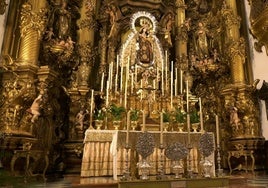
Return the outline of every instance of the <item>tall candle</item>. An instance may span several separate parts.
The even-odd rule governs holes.
[[[131,93],[133,93],[134,85],[134,76],[132,72],[131,74]]]
[[[219,122],[218,115],[216,115],[216,135],[217,143],[217,147],[220,143],[219,138]]]
[[[118,73],[116,73],[115,80],[115,89],[114,87],[115,93],[117,92],[118,82]]]
[[[183,92],[183,72],[180,68],[180,94],[184,93]]]
[[[204,130],[203,129],[203,117],[202,108],[202,104],[201,97],[199,97],[199,101],[200,111],[200,122],[201,130],[201,134]]]
[[[92,88],[91,93],[91,101],[90,114],[93,114],[93,110],[94,100],[94,91]]]
[[[156,80],[153,80],[153,90],[154,88],[153,95],[153,99],[155,102],[155,94],[156,90],[155,92],[156,86]]]
[[[123,88],[123,65],[121,62],[121,66],[120,79],[120,91],[122,94]]]
[[[111,90],[112,90],[113,84],[113,62],[111,62],[111,71],[109,81],[110,79],[110,85],[109,85]]]
[[[189,111],[189,85],[188,87],[189,83],[188,85],[188,80],[186,80],[186,99],[187,109],[186,107],[187,111],[188,114]]]
[[[162,69],[161,74],[162,72],[161,78],[161,82],[162,94],[164,97],[164,63],[162,60]]]
[[[128,80],[126,77],[125,86],[125,96],[124,94],[125,98],[124,97],[125,106],[123,107],[127,108],[127,94],[128,84]]]
[[[104,78],[104,72],[102,72],[101,83],[101,94],[103,92]]]
[[[116,74],[118,74],[119,68],[119,55],[117,55],[116,68]]]
[[[106,107],[108,107],[109,101],[108,103],[109,99],[109,80],[107,80],[106,93]]]
[[[135,63],[135,83],[137,83],[137,65]]]
[[[171,111],[173,108],[173,72],[171,69],[170,80],[171,80],[170,85],[170,99],[171,105],[170,103],[171,107]]]
[[[129,110],[127,114],[127,126],[126,139],[126,145],[128,145],[129,141],[129,136],[130,122],[130,115],[131,111]]]
[[[177,79],[175,79],[175,96],[177,96],[177,86],[178,82],[177,84]]]
[[[160,145],[163,145],[163,113],[162,111],[160,118]]]
[[[143,126],[142,131],[145,131],[146,129],[146,124],[145,126],[146,121],[145,114],[145,110],[142,111],[143,115]]]

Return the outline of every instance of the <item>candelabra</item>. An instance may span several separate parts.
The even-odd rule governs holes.
[[[160,180],[162,179],[166,179],[165,173],[164,170],[164,156],[163,154],[164,148],[163,144],[160,144],[159,148],[160,150],[160,163],[157,176],[156,178]]]
[[[125,148],[126,152],[125,159],[125,167],[123,175],[121,178],[122,181],[127,181],[131,179],[129,168],[129,150],[130,148],[128,144],[126,144]]]
[[[217,176],[219,177],[223,176],[223,169],[221,167],[221,159],[220,150],[220,146],[221,145],[217,144],[217,163],[218,167],[217,172]]]

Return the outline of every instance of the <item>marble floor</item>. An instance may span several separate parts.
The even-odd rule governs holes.
[[[67,188],[71,187],[78,188],[84,188],[88,187],[92,188],[96,187],[97,188],[117,188],[118,186],[117,181],[113,180],[112,177],[98,177],[82,178],[78,175],[65,175],[61,178],[52,176],[47,176],[47,180],[45,183],[41,177],[33,177],[26,180],[22,177],[17,177],[11,176],[7,173],[0,171],[0,188]],[[250,174],[245,174],[241,173],[243,174],[238,174],[230,176],[225,176],[229,178],[229,188],[268,188],[268,175],[262,174],[256,175],[254,176]],[[223,188],[228,188],[226,187],[220,187]]]

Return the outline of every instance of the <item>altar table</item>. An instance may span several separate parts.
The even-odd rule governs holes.
[[[125,147],[126,141],[126,131],[122,130],[96,130],[88,130],[85,132],[84,145],[84,149],[81,168],[81,177],[102,176],[113,176],[116,181],[118,175],[122,175],[126,167],[126,151]],[[190,135],[191,144],[192,148],[190,152],[192,161],[191,166],[194,173],[201,173],[199,164],[201,159],[198,149],[198,145],[201,133],[197,132],[191,132]],[[160,131],[147,131],[153,134],[154,138],[155,146],[154,152],[149,156],[149,160],[152,166],[150,170],[150,175],[156,175],[160,165],[160,159],[161,153],[159,148],[160,142]],[[163,143],[165,148],[172,143],[179,142],[186,146],[188,145],[188,132],[163,132]],[[137,140],[138,136],[142,131],[129,131],[129,142],[130,152],[128,151],[129,160],[128,162],[129,168],[133,168],[132,164],[138,160],[133,159],[135,155],[129,154],[134,152],[135,154]],[[164,170],[166,174],[170,174],[172,171],[172,161],[165,157],[164,158]],[[211,176],[215,176],[214,153],[207,158],[213,163],[212,171],[211,172]],[[135,163],[134,167],[136,167]]]

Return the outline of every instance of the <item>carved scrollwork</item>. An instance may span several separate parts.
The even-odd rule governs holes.
[[[21,32],[21,36],[23,37],[31,30],[37,31],[38,35],[38,39],[41,39],[43,32],[44,32],[46,23],[48,19],[47,18],[46,13],[47,15],[47,10],[45,9],[40,9],[37,13],[32,11],[32,5],[28,2],[27,2],[22,5],[21,14],[20,26]]]
[[[79,28],[82,29],[87,28],[88,30],[96,28],[97,26],[95,11],[95,9],[96,3],[92,0],[87,0],[89,1],[85,1],[84,5],[86,9],[86,13],[85,11],[86,18],[81,21],[79,25]]]

